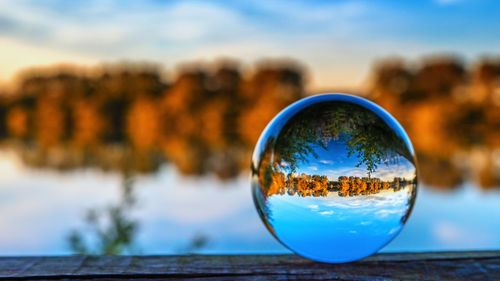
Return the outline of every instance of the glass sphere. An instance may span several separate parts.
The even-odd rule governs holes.
[[[387,244],[399,233],[409,216],[416,197],[417,185],[417,172],[414,151],[406,133],[396,120],[382,108],[363,98],[340,94],[326,94],[309,97],[294,103],[282,111],[271,121],[263,132],[255,148],[252,160],[252,190],[254,202],[262,220],[270,232],[284,245],[299,255],[318,261],[336,263],[354,261],[371,255]]]

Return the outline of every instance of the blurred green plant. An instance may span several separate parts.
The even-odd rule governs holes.
[[[104,255],[133,254],[137,252],[133,245],[135,234],[136,236],[139,225],[137,221],[130,218],[130,212],[136,203],[133,193],[133,181],[129,179],[123,181],[120,203],[116,205],[109,206],[103,210],[99,209],[92,209],[88,211],[85,220],[89,231],[74,229],[68,237],[68,243],[71,250],[76,254],[91,255]],[[92,244],[88,241],[96,241]]]

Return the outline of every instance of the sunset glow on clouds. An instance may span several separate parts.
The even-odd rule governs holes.
[[[0,58],[3,63],[0,69],[0,81],[8,82],[17,71],[30,66],[68,62],[86,65],[123,60],[144,61],[153,61],[170,68],[181,62],[193,60],[212,60],[218,57],[234,57],[249,65],[259,59],[273,57],[291,57],[305,64],[310,72],[309,89],[356,89],[363,85],[369,74],[371,64],[378,59],[392,55],[416,58],[426,54],[453,52],[471,59],[495,53],[500,39],[494,35],[500,24],[495,18],[500,5],[494,1],[432,1],[413,3],[357,1],[301,1],[292,3],[283,1],[239,1],[235,3],[226,3],[222,1],[198,2],[194,1],[60,1],[38,2],[26,1],[1,1],[0,6]]]

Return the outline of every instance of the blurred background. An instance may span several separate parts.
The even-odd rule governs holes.
[[[420,188],[414,211],[402,233],[382,251],[500,250],[500,35],[500,2],[483,0],[377,1],[206,1],[0,1],[0,255],[53,255],[83,253],[99,254],[288,253],[267,231],[253,207],[249,182],[250,154],[264,126],[284,107],[301,98],[317,93],[342,92],[362,96],[380,104],[400,121],[414,143],[420,170]]]

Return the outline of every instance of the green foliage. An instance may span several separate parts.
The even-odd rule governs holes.
[[[138,228],[138,223],[130,218],[129,212],[135,204],[135,199],[132,192],[132,182],[129,180],[124,180],[122,199],[118,205],[110,206],[104,210],[93,209],[88,211],[86,218],[87,224],[90,230],[90,234],[96,241],[94,248],[86,243],[84,232],[77,230],[72,231],[68,238],[68,242],[71,249],[74,253],[81,254],[93,254],[116,255],[126,253],[131,254],[133,251],[132,243]],[[109,221],[106,225],[102,224],[103,221]]]
[[[356,105],[337,102],[315,105],[299,113],[290,119],[283,129],[276,142],[276,154],[281,166],[288,165],[292,172],[296,170],[297,166],[300,162],[307,162],[310,157],[319,158],[314,151],[314,145],[319,146],[326,150],[329,140],[342,140],[347,146],[349,158],[354,154],[359,160],[357,167],[365,165],[369,176],[376,171],[378,164],[392,162],[399,154],[412,162],[412,156],[401,137],[397,136],[393,130],[389,127],[378,116],[364,108]]]

